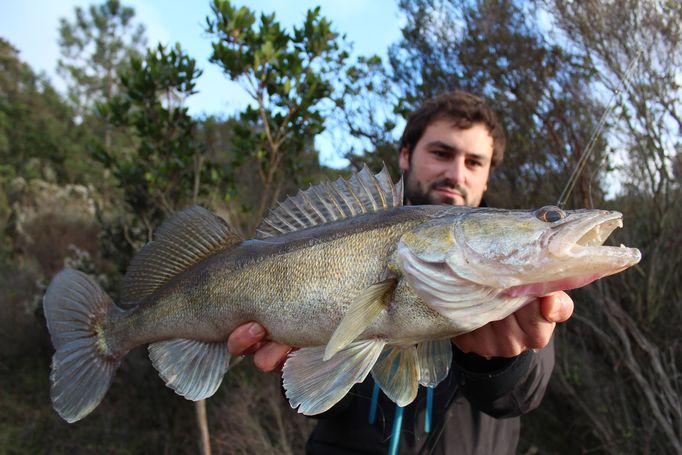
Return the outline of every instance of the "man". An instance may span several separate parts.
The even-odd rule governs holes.
[[[434,391],[433,426],[428,433],[424,431],[425,399],[423,390],[412,404],[405,408],[400,444],[401,453],[471,453],[484,454],[515,453],[519,435],[519,416],[537,407],[544,394],[554,363],[554,353],[551,339],[555,325],[568,319],[573,311],[573,301],[563,292],[558,292],[528,304],[503,320],[492,322],[476,330],[453,339],[453,362],[451,373]],[[486,188],[491,169],[502,161],[506,139],[498,118],[482,99],[462,91],[448,92],[428,101],[410,116],[400,142],[399,163],[404,173],[406,204],[444,204],[480,206]],[[306,452],[314,454],[386,453],[395,406],[385,397],[380,398],[376,423],[368,424],[373,381],[369,378],[357,386],[340,402],[321,416],[308,444]],[[266,330],[256,322],[237,327],[228,340],[228,348],[233,355],[254,354],[254,363],[261,371],[279,370],[291,347],[264,340]]]

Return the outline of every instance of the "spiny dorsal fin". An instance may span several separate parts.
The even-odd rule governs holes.
[[[366,164],[359,173],[355,173],[347,180],[340,178],[334,182],[324,182],[299,192],[296,196],[290,197],[271,210],[258,228],[256,238],[261,239],[272,237],[282,234],[371,212],[375,212],[402,205],[402,180],[394,185],[385,165],[380,173],[373,175]]]
[[[155,233],[155,239],[143,247],[133,259],[123,280],[122,299],[121,306],[131,306],[138,303],[172,278],[214,252],[241,241],[239,237],[227,224],[224,220],[201,206],[194,206],[179,212],[161,225]]]

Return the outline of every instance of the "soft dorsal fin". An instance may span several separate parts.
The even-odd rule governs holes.
[[[194,264],[218,250],[241,241],[240,237],[230,228],[224,220],[201,206],[194,206],[179,212],[162,224],[155,233],[155,239],[143,247],[133,259],[123,280],[121,303],[123,307],[135,305],[171,279]]]
[[[261,239],[272,237],[282,234],[371,212],[375,212],[402,205],[402,180],[394,185],[385,165],[381,172],[374,175],[365,164],[361,171],[352,175],[348,180],[340,178],[334,182],[326,181],[299,192],[296,196],[290,197],[271,210],[258,228],[256,238]]]

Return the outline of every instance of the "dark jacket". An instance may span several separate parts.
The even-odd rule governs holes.
[[[554,349],[552,343],[539,352],[528,351],[512,359],[485,359],[473,354],[465,354],[453,347],[453,366],[450,375],[435,388],[431,433],[424,433],[426,393],[422,386],[416,400],[405,408],[399,450],[400,454],[514,454],[518,443],[520,428],[519,416],[537,407],[542,399],[554,365]],[[356,385],[347,396],[329,411],[318,416],[318,423],[307,444],[306,453],[310,455],[365,454],[386,454],[390,441],[395,404],[381,393],[374,425],[368,423],[369,409],[373,387],[371,376],[361,384]]]

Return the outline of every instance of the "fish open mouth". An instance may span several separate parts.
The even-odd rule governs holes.
[[[618,228],[623,227],[622,216],[619,212],[609,212],[605,211],[565,222],[558,226],[554,236],[550,241],[550,250],[554,255],[576,257],[589,255],[619,257],[637,262],[640,257],[639,250],[632,248],[628,248],[623,245],[617,246],[605,246],[604,244],[610,235]]]
[[[618,212],[587,210],[578,210],[573,212],[565,219],[553,226],[548,239],[548,248],[551,258],[536,275],[526,278],[527,282],[509,288],[504,292],[507,297],[532,296],[544,295],[559,290],[568,290],[584,286],[598,279],[621,271],[639,262],[641,255],[638,249],[621,246],[604,246],[605,242],[615,229],[622,227],[622,215]]]
[[[596,247],[603,246],[604,243],[614,230],[623,226],[622,219],[614,219],[610,220],[607,220],[591,228],[578,239],[575,244],[576,247]]]

